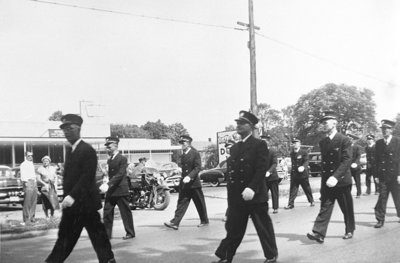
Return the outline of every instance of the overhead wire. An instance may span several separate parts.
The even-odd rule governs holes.
[[[169,18],[139,14],[128,12],[113,10],[106,9],[102,8],[89,7],[72,4],[63,3],[51,1],[41,0],[27,0],[29,1],[47,4],[51,4],[56,5],[89,10],[94,11],[117,14],[149,19],[179,23],[200,26],[217,28],[233,30],[248,30],[248,28],[242,29],[236,27],[232,27],[223,25],[213,24],[206,23],[180,19]],[[295,46],[273,38],[261,33],[256,32],[256,36],[257,35],[268,40],[276,43],[285,47],[296,51],[302,54],[335,66],[343,69],[357,74],[386,84],[390,87],[400,87],[396,84],[376,77],[370,74],[365,73],[343,65],[326,58],[322,57],[296,47]]]

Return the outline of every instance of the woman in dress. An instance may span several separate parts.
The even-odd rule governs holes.
[[[50,165],[51,160],[49,156],[44,156],[41,160],[43,165],[37,169],[38,174],[37,179],[38,183],[42,186],[40,190],[41,194],[42,204],[43,210],[46,216],[49,217],[48,211],[50,210],[50,216],[53,217],[54,215],[54,211],[59,208],[59,203],[56,189],[57,183],[57,179],[56,168],[51,166]]]

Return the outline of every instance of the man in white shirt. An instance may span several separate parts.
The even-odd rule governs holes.
[[[32,152],[27,151],[26,154],[26,158],[24,162],[20,165],[21,179],[23,183],[24,192],[23,215],[23,222],[28,223],[35,222],[35,213],[37,201],[37,186],[35,170],[33,163],[33,156]]]

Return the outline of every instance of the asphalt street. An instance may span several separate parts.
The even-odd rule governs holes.
[[[392,199],[389,197],[386,223],[382,229],[377,229],[373,227],[376,222],[373,209],[377,199],[377,195],[362,196],[359,200],[354,198],[356,225],[355,238],[348,240],[343,240],[344,228],[343,217],[338,206],[335,206],[324,245],[306,239],[306,233],[311,230],[313,222],[319,211],[319,192],[313,193],[317,205],[311,208],[303,194],[295,200],[295,208],[291,210],[282,209],[287,203],[287,195],[280,198],[280,209],[278,214],[271,214],[275,229],[279,253],[278,262],[320,263],[385,262],[400,262],[400,250],[398,246],[398,238],[400,234],[400,224],[396,215]],[[165,211],[145,210],[136,210],[132,212],[135,224],[136,238],[131,240],[123,241],[124,231],[121,219],[114,221],[114,237],[111,241],[117,262],[138,262],[142,263],[152,262],[157,263],[162,262],[171,263],[190,262],[197,263],[210,262],[216,259],[213,254],[220,241],[225,235],[223,219],[226,207],[226,190],[224,186],[216,188],[210,187],[204,187],[210,223],[208,227],[198,228],[199,219],[195,207],[191,204],[178,230],[167,229],[162,223],[172,218],[176,206],[177,194],[173,194],[170,206]],[[35,237],[15,240],[6,240],[1,242],[1,255],[0,259],[1,263],[16,262],[43,262],[55,243],[58,230],[51,230],[44,235]],[[255,263],[264,261],[263,253],[256,233],[253,224],[249,221],[247,232],[233,262],[244,262]],[[74,250],[66,262],[98,262],[87,235],[84,231]],[[319,178],[311,178],[313,185],[318,185]]]

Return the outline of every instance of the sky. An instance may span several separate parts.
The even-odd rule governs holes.
[[[248,0],[47,0],[0,0],[0,89],[2,96],[0,107],[0,121],[45,121],[53,112],[60,110],[64,113],[81,113],[86,122],[126,123],[139,125],[160,120],[165,124],[182,123],[195,140],[216,140],[216,133],[233,124],[240,110],[250,110],[250,58],[247,43],[249,36],[248,31],[236,30],[238,21],[248,23]],[[400,111],[400,3],[395,0],[279,0],[253,0],[255,25],[259,27],[256,39],[257,103],[266,103],[279,110],[297,102],[301,96],[328,83],[344,84],[374,90],[377,107],[377,121],[384,118],[394,119]]]

